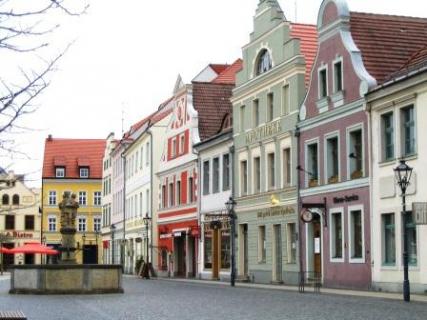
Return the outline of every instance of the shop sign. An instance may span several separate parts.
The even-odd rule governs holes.
[[[259,218],[263,218],[274,217],[290,215],[295,213],[295,210],[293,206],[282,206],[280,207],[272,207],[262,211],[260,211],[257,213],[257,217]]]
[[[33,234],[31,233],[21,232],[17,231],[13,231],[11,232],[6,232],[6,236],[9,237],[20,239],[31,238],[33,238]]]
[[[270,123],[255,129],[251,131],[246,134],[246,143],[249,144],[263,139],[272,136],[281,132],[282,130],[280,122],[280,120],[277,120],[277,121]]]
[[[335,204],[351,202],[360,200],[358,195],[350,195],[352,196],[339,197],[335,197],[334,196],[333,201]]]
[[[420,225],[427,225],[427,202],[422,203],[420,202],[415,202],[412,204],[413,218],[415,224]]]
[[[173,235],[169,233],[167,234],[160,234],[159,238],[161,239],[165,239],[173,237],[171,236]]]

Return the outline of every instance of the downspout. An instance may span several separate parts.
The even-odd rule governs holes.
[[[123,228],[123,236],[121,245],[120,260],[124,273],[124,267],[125,253],[123,252],[125,245],[125,241],[126,241],[125,237],[126,233],[126,157],[124,151],[123,153],[122,151],[121,156],[123,163],[123,169],[124,167],[123,174]]]
[[[151,122],[151,118],[145,132],[146,133],[150,136],[150,165],[149,163],[150,171],[150,207],[151,223],[150,246],[151,264],[154,260],[153,255],[153,214],[154,210],[153,206],[154,182],[153,158],[153,135],[150,129],[152,127]]]
[[[300,217],[301,208],[301,204],[300,171],[297,169],[296,172],[297,202],[297,213],[298,235],[298,240],[299,262],[299,270],[300,274],[299,279],[299,289],[300,293],[304,291],[304,276],[303,261],[303,257],[302,250],[303,252],[302,243],[302,229]],[[294,134],[297,140],[297,145],[296,143],[297,151],[297,167],[295,168],[300,168],[300,129],[297,124]]]
[[[371,272],[370,287],[369,289],[372,289],[373,283],[373,272],[375,261],[372,255],[373,249],[373,186],[373,171],[372,173],[373,165],[373,146],[370,137],[372,137],[372,115],[370,107],[368,107],[368,104],[365,99],[365,109],[367,113],[368,121],[368,148],[369,155],[368,159],[369,159],[368,163],[369,173],[369,193],[370,201],[369,199],[370,207],[370,219],[369,223],[370,227],[370,234],[369,251]]]
[[[201,272],[202,268],[201,263],[201,250],[202,246],[201,243],[202,235],[201,214],[201,203],[202,193],[201,191],[199,195],[198,193],[197,205],[199,233],[199,242],[198,240],[199,247],[197,251],[198,253],[198,259],[197,257],[198,262],[197,265],[199,270],[197,270],[199,275],[200,280],[201,278]],[[198,160],[197,158],[198,166],[198,170],[197,183],[198,189],[202,190],[201,181],[201,174],[202,174],[200,154],[199,152],[195,153],[196,155],[197,153]],[[194,152],[194,147],[193,149],[193,154]]]
[[[233,287],[237,276],[236,263],[236,234],[237,236],[236,227],[236,222],[238,219],[233,206],[232,216],[233,214],[232,221],[233,223],[229,226],[235,230],[230,230],[230,236],[232,236],[231,243],[230,242],[231,248],[231,265],[230,276],[232,285]],[[232,170],[231,179],[231,198],[235,201],[235,159],[234,160],[235,155],[234,138],[233,142],[229,149],[231,162],[231,172]]]
[[[43,177],[42,179],[41,197],[41,202],[40,204],[39,211],[41,215],[40,233],[40,243],[44,244],[42,245],[47,245],[46,243],[42,243],[43,239],[43,226],[44,218],[43,220],[44,214],[44,209],[43,205],[44,201],[44,195],[43,190],[44,192],[44,188]],[[41,258],[41,264],[43,264],[43,255]]]

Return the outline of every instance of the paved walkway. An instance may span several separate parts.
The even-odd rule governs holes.
[[[326,294],[338,295],[347,296],[364,297],[384,299],[397,300],[402,300],[403,298],[401,293],[391,293],[383,292],[367,291],[347,290],[341,289],[321,288],[321,293]],[[274,290],[289,291],[298,292],[298,287],[294,286],[276,285],[245,283],[236,282],[236,287],[261,289]],[[195,283],[213,285],[211,284],[222,286],[229,286],[229,282],[216,281],[204,280],[188,279],[166,278],[159,278],[157,280],[178,282]],[[411,294],[411,301],[427,303],[427,295]],[[313,292],[313,287],[306,287],[305,290],[307,292]]]
[[[0,275],[0,281],[5,280],[9,280],[10,278],[10,273],[6,272],[4,272],[3,275]]]

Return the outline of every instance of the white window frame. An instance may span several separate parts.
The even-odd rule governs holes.
[[[93,194],[93,202],[94,206],[101,206],[102,204],[102,193],[99,191],[95,191]],[[99,202],[98,204],[96,200],[99,200]],[[99,195],[99,196],[97,195],[98,193]]]
[[[327,64],[323,64],[322,66],[318,68],[317,72],[318,76],[318,100],[322,100],[327,98],[329,95],[329,83],[328,78],[329,80],[328,73],[328,66]],[[325,82],[326,88],[326,96],[321,96],[321,79],[320,75],[323,70],[326,70],[326,84]]]
[[[342,56],[338,56],[333,62],[333,92],[334,94],[345,91],[344,90],[344,67],[343,58]],[[339,63],[341,63],[341,90],[337,90],[337,81],[335,71],[335,65]]]
[[[396,143],[397,145],[397,121],[396,112],[393,108],[389,108],[383,110],[378,114],[379,128],[380,133],[378,146],[379,150],[378,149],[379,158],[379,162],[393,162],[393,164],[396,158],[397,154]],[[393,134],[393,158],[391,159],[386,159],[385,150],[386,146],[385,143],[385,139],[383,121],[383,116],[391,113],[392,114]]]
[[[418,151],[418,147],[417,124],[417,109],[415,101],[407,101],[404,103],[402,103],[402,105],[398,107],[398,116],[399,126],[395,128],[399,128],[399,140],[398,140],[400,145],[399,149],[401,158],[418,156],[417,155]],[[411,154],[406,154],[405,152],[404,129],[403,125],[404,123],[402,117],[403,113],[403,109],[409,108],[411,107],[413,108],[414,124],[414,140],[415,138],[414,152]]]
[[[102,227],[102,220],[100,216],[94,216],[93,219],[93,228],[94,232],[100,232]],[[98,223],[99,226],[98,231],[96,227]]]
[[[55,177],[58,178],[65,178],[65,167],[56,167],[55,170]],[[62,172],[62,174],[58,174],[61,172]]]
[[[177,137],[173,137],[175,138],[172,138],[172,144],[171,157],[174,158],[177,156],[177,151],[178,153],[177,146]]]
[[[266,225],[259,225],[258,228],[258,242],[257,240],[258,246],[258,255],[257,260],[258,264],[264,264],[266,263],[267,249],[267,229]],[[263,232],[260,231],[263,230]]]
[[[328,140],[330,139],[337,138],[338,156],[338,183],[341,182],[341,157],[340,136],[340,132],[341,131],[338,130],[328,133],[324,136],[324,151],[325,149],[324,156],[324,174],[323,178],[324,180],[324,184],[329,184],[328,178],[329,174],[328,165]],[[319,145],[318,147],[318,154],[319,152]],[[347,144],[347,149],[348,147],[348,142]]]
[[[333,263],[343,263],[345,260],[345,223],[344,208],[342,207],[336,207],[338,208],[333,208],[329,210],[329,219],[330,223],[329,234],[329,250],[330,262]],[[333,240],[334,222],[333,218],[332,218],[334,214],[340,214],[341,216],[341,233],[342,241],[341,239],[342,245],[341,243],[342,249],[342,257],[340,258],[334,258],[333,255],[334,250],[333,246],[335,242],[331,240]]]
[[[304,163],[305,169],[304,167],[305,170],[310,172],[309,168],[308,167],[308,147],[314,144],[317,144],[317,163],[318,173],[317,177],[318,181],[318,186],[322,185],[321,184],[320,177],[321,179],[320,168],[320,148],[319,137],[316,137],[316,138],[305,141],[305,151],[304,155],[305,159],[304,158],[305,165]],[[305,180],[305,184],[306,188],[309,188],[309,184],[310,176],[311,175],[306,172],[304,172]]]
[[[292,151],[292,146],[290,145],[286,145],[281,148],[281,168],[282,188],[287,188],[293,185],[293,169],[292,171],[293,166]],[[289,179],[289,185],[286,181],[285,172],[284,167],[285,169],[285,160],[284,156],[285,150],[288,150],[289,148],[289,153],[290,169],[288,173],[287,172]]]
[[[208,159],[204,159],[202,163],[202,184],[201,188],[202,194],[203,196],[207,196],[211,194],[212,192],[211,193],[212,187],[211,189],[212,175],[212,167],[211,160],[209,157]],[[207,177],[206,176],[205,168],[205,164],[208,164],[207,171]],[[207,182],[207,189],[205,189],[206,184]],[[206,182],[205,178],[208,178],[206,179],[209,181]]]
[[[89,178],[89,168],[87,167],[80,167],[79,170],[79,177],[82,178]],[[87,173],[88,174],[83,174],[83,173]]]
[[[49,206],[53,206],[57,204],[57,192],[53,190],[50,190],[48,193],[48,202]],[[54,199],[54,201],[51,201],[51,199]]]
[[[348,258],[349,263],[356,264],[361,264],[365,263],[366,259],[366,255],[365,253],[366,249],[365,238],[365,222],[364,224],[365,219],[364,206],[362,205],[353,205],[355,206],[350,206],[347,208],[348,212],[348,217],[347,221],[348,229]],[[352,239],[352,234],[353,234],[351,222],[352,221],[351,216],[351,212],[354,211],[360,211],[361,213],[362,238],[362,258],[352,258],[352,250],[353,246]]]
[[[150,142],[147,142],[146,145],[146,166],[147,168],[150,164],[151,159],[150,158]]]
[[[48,231],[51,232],[56,232],[57,230],[57,216],[55,215],[48,215]],[[51,224],[52,225],[50,220],[53,219],[54,219],[53,225],[54,225],[53,231],[51,228]]]
[[[350,149],[350,136],[351,132],[359,130],[361,130],[362,138],[362,166],[363,174],[364,178],[366,175],[366,171],[365,150],[367,146],[365,144],[365,134],[364,127],[363,123],[359,123],[352,126],[346,128],[346,148],[347,176],[347,180],[351,180],[350,164],[350,160],[349,156],[351,152]]]
[[[216,194],[221,192],[221,161],[222,155],[217,155],[212,158],[211,163],[212,174],[211,177],[212,186],[211,188],[212,194]],[[218,178],[218,186],[217,190],[214,190],[215,172],[215,166],[214,168],[215,159],[219,160],[218,161],[218,170],[217,174]]]
[[[88,202],[87,195],[87,191],[79,191],[78,200],[79,205],[82,206],[86,206]],[[84,198],[85,200],[83,204],[80,200],[81,196],[83,196],[84,193]]]
[[[77,219],[77,226],[78,232],[87,232],[87,217],[85,216],[78,216]],[[80,225],[80,220],[84,221],[84,230],[81,230]]]

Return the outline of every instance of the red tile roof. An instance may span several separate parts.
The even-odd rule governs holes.
[[[102,179],[102,169],[103,159],[106,143],[106,139],[67,139],[47,138],[45,142],[43,169],[42,178],[55,178],[55,162],[61,164],[65,163],[66,178],[79,178],[79,161],[83,161],[85,165],[89,165],[90,169],[90,178],[95,179]]]
[[[223,71],[229,67],[229,65],[227,64],[209,64],[210,67],[218,74],[222,73]]]
[[[315,25],[295,23],[291,23],[291,37],[300,39],[300,47],[301,51],[305,58],[306,65],[305,82],[307,87],[309,84],[310,76],[313,65],[316,57],[318,44],[318,39],[317,28]]]
[[[243,61],[241,59],[237,59],[235,62],[218,75],[212,82],[214,83],[231,84],[235,84],[236,73],[240,71],[242,69],[242,65]]]
[[[384,83],[391,75],[402,67],[413,54],[425,46],[427,42],[427,19],[423,18],[408,17],[365,13],[351,12],[350,17],[351,32],[354,40],[357,46],[361,51],[364,64],[368,72],[377,80],[378,84]]]
[[[389,80],[401,77],[409,74],[410,73],[415,72],[421,69],[423,69],[427,67],[427,44],[426,46],[414,53],[404,64],[399,70],[391,75]]]

